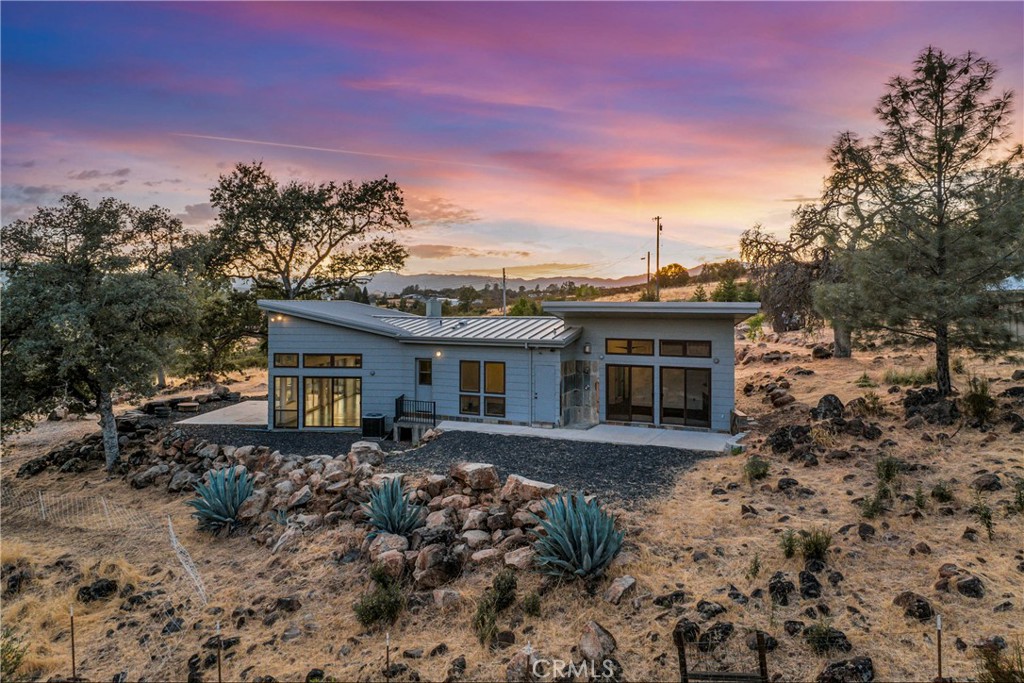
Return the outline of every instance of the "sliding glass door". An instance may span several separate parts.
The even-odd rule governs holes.
[[[304,377],[304,427],[359,427],[361,423],[361,379],[353,377]]]
[[[662,367],[660,372],[661,388],[660,392],[661,406],[661,423],[710,428],[710,383],[711,373],[710,369]]]
[[[654,422],[654,369],[650,366],[607,365],[607,398],[606,419],[613,421],[636,422]]]

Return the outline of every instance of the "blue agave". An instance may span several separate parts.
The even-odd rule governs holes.
[[[211,470],[207,474],[208,484],[201,481],[194,486],[200,497],[185,502],[196,510],[191,514],[199,521],[199,528],[216,533],[226,528],[230,529],[236,524],[238,512],[242,504],[253,492],[253,478],[246,470],[239,468],[231,467],[215,471]]]
[[[590,579],[600,577],[621,549],[624,533],[615,530],[615,518],[604,511],[596,501],[586,501],[581,492],[574,495],[562,495],[544,502],[545,519],[538,519],[539,527],[531,532],[538,537],[533,546],[537,553],[536,562],[542,572],[555,576]]]
[[[424,524],[423,506],[412,502],[412,494],[404,492],[399,478],[392,478],[370,491],[370,501],[362,506],[374,528],[369,537],[372,538],[381,533],[407,535]]]

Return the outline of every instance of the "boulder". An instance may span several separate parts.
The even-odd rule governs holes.
[[[803,599],[815,599],[821,596],[822,590],[822,586],[814,574],[806,570],[799,572],[800,594]]]
[[[934,615],[934,611],[929,601],[924,597],[910,591],[903,591],[893,601],[893,605],[904,608],[904,615],[922,622],[930,620]]]
[[[697,610],[705,620],[709,620],[725,612],[726,608],[717,603],[705,600],[700,600],[696,606]]]
[[[400,578],[404,572],[406,567],[406,557],[404,552],[394,549],[389,549],[378,554],[374,561],[382,567],[387,575],[396,578]]]
[[[774,603],[781,606],[787,606],[789,603],[789,595],[797,589],[792,581],[788,580],[783,572],[779,571],[774,574],[769,581],[768,586],[769,595]]]
[[[87,603],[108,598],[112,596],[117,592],[118,586],[117,582],[111,579],[101,578],[89,585],[80,587],[77,593],[77,599],[81,602]]]
[[[303,506],[307,504],[312,500],[313,494],[309,485],[304,485],[302,488],[292,494],[289,498],[285,509],[290,509]]]
[[[537,663],[537,658],[532,648],[528,646],[515,654],[511,659],[507,665],[505,679],[506,683],[531,683],[536,680],[534,673],[535,666]],[[447,680],[458,680],[462,675],[454,677],[449,673]]]
[[[417,588],[422,590],[437,588],[454,579],[461,573],[462,563],[458,553],[443,544],[438,543],[422,547],[416,561],[413,576]]]
[[[459,592],[451,589],[435,589],[432,593],[433,600],[436,607],[443,608],[456,604],[461,598]]]
[[[972,483],[972,487],[979,492],[986,491],[991,492],[1000,490],[1003,488],[998,474],[992,473],[986,473],[975,478]]]
[[[486,548],[472,553],[470,558],[473,563],[480,564],[484,564],[497,559],[503,555],[502,551],[495,548]]]
[[[589,621],[584,627],[579,644],[579,652],[587,663],[593,663],[599,668],[604,660],[615,651],[617,644],[615,638],[603,627],[597,621]]]
[[[838,661],[828,664],[816,679],[816,683],[870,683],[875,680],[875,674],[871,657],[856,657],[851,659]]]
[[[500,483],[496,467],[492,464],[463,462],[452,465],[450,471],[450,477],[475,490],[491,490],[497,488]]]
[[[252,521],[259,517],[266,507],[269,501],[269,495],[266,489],[255,489],[251,495],[245,500],[239,508],[238,515],[238,519],[244,522]]]
[[[506,552],[504,556],[504,565],[513,567],[524,570],[531,568],[534,562],[535,552],[532,547],[526,546],[513,551]]]
[[[462,526],[462,531],[479,530],[488,529],[488,511],[479,509],[467,509],[465,516],[465,520]]]
[[[475,550],[486,547],[491,542],[491,533],[481,530],[470,530],[465,532],[461,536],[462,539],[470,549]]]
[[[559,492],[559,487],[553,484],[532,480],[512,473],[507,479],[499,494],[502,501],[524,502],[537,500]]]
[[[955,583],[955,588],[960,594],[973,599],[979,599],[984,597],[985,593],[984,585],[980,578],[974,575],[966,574],[956,578]]]
[[[731,637],[735,630],[733,624],[729,622],[721,622],[715,624],[702,633],[699,637],[697,642],[699,651],[707,653],[711,652]]]
[[[199,480],[199,476],[187,470],[183,469],[176,472],[171,478],[168,484],[168,492],[175,493],[180,492],[187,489],[191,490],[196,482]]]
[[[830,359],[833,355],[826,345],[818,344],[812,348],[811,353],[812,358],[818,360]]]
[[[354,470],[359,466],[363,464],[367,464],[371,466],[378,466],[384,463],[384,454],[378,443],[373,442],[363,441],[357,441],[352,445],[346,458],[349,464],[350,469]]]
[[[842,418],[844,414],[844,406],[840,398],[833,394],[826,394],[820,398],[817,407],[811,410],[811,418],[818,420],[824,420],[829,419]]]
[[[747,635],[745,642],[748,649],[755,652],[758,650],[757,639],[757,634],[760,633],[764,644],[765,652],[771,652],[777,649],[779,644],[777,639],[763,631],[753,631]]]
[[[409,540],[405,537],[397,534],[385,533],[379,533],[374,537],[369,546],[369,554],[371,561],[376,561],[379,556],[386,552],[393,551],[397,551],[401,553],[409,549]]]
[[[167,464],[162,463],[148,468],[142,472],[135,475],[131,480],[132,487],[139,489],[147,487],[154,483],[157,477],[161,476],[168,473],[170,468]]]

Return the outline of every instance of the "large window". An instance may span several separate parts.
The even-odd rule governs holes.
[[[459,406],[460,414],[469,415],[480,415],[482,406],[484,415],[491,417],[506,417],[506,402],[505,397],[506,385],[505,362],[460,361],[460,389]]]
[[[661,423],[701,427],[710,427],[710,417],[711,397],[710,393],[711,373],[710,369],[661,367]]]
[[[294,368],[298,368],[299,355],[296,353],[275,353],[273,356],[273,363],[274,367]]]
[[[305,401],[303,427],[359,427],[361,423],[361,379],[354,377],[304,377],[304,395]]]
[[[651,339],[618,339],[608,338],[606,341],[606,354],[613,355],[638,355],[649,356],[654,355],[654,341]]]
[[[303,354],[303,367],[310,368],[362,368],[362,354]]]
[[[696,357],[707,358],[711,357],[711,341],[706,341],[663,340],[660,343],[660,355],[672,357]]]
[[[654,421],[654,367],[648,366],[607,365],[607,397],[606,418],[613,421],[634,422],[645,422],[649,423]]]
[[[299,397],[298,377],[290,376],[275,376],[273,383],[273,392],[274,412],[273,423],[275,428],[297,429],[298,425]]]

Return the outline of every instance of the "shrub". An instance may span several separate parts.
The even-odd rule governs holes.
[[[888,384],[893,384],[903,386],[919,386],[934,383],[936,378],[936,372],[934,367],[913,370],[905,369],[901,370],[891,369],[887,370],[884,377],[884,381]]]
[[[387,574],[386,570],[381,565],[374,565],[370,571],[370,576],[375,586],[371,592],[363,596],[353,607],[358,620],[365,627],[370,627],[376,624],[393,624],[404,609],[406,600],[400,584],[397,580]]]
[[[988,380],[984,378],[970,377],[967,390],[963,395],[961,400],[967,415],[982,423],[988,422],[997,404],[990,394]]]
[[[1024,683],[1024,643],[1018,640],[1007,653],[993,648],[980,648],[977,652],[979,670],[977,679],[978,683]]]
[[[780,535],[780,544],[785,558],[789,559],[794,557],[797,549],[797,537],[795,533],[792,529],[787,529]]]
[[[880,482],[888,485],[893,484],[897,481],[903,463],[899,459],[892,456],[885,456],[876,461],[876,473]]]
[[[828,426],[824,424],[813,425],[809,433],[810,438],[813,444],[818,447],[828,449],[835,447],[838,441],[834,431]]]
[[[755,552],[755,554],[751,560],[746,576],[750,580],[756,579],[760,573],[761,569],[761,563],[759,553]]]
[[[965,370],[965,364],[962,356],[956,356],[953,360],[951,366],[952,371],[957,374],[964,374]]]
[[[878,386],[878,384],[870,378],[866,371],[855,381],[855,385],[862,388],[874,388]]]
[[[1019,477],[1015,479],[1014,486],[1014,496],[1009,506],[1009,513],[1024,514],[1024,477]]]
[[[803,636],[813,652],[820,655],[827,653],[833,649],[838,645],[836,632],[825,622],[819,622],[805,628],[803,632]]]
[[[473,626],[477,634],[480,643],[486,645],[493,639],[497,631],[497,615],[515,603],[516,598],[517,582],[515,571],[511,568],[505,568],[494,577],[491,587],[487,589],[477,607],[477,611],[474,617]]]
[[[530,616],[537,617],[541,616],[541,599],[538,593],[533,592],[524,597],[522,604],[524,613]]]
[[[863,516],[867,519],[873,519],[882,514],[886,511],[885,501],[888,496],[883,495],[883,491],[888,494],[888,489],[880,484],[875,494],[866,496],[861,504],[861,511]]]
[[[977,517],[978,521],[986,530],[988,539],[992,541],[994,534],[993,510],[979,497],[973,506],[968,511]]]
[[[759,313],[747,321],[749,326],[747,336],[749,340],[756,341],[763,336],[763,326],[765,319],[765,313]]]
[[[498,573],[493,580],[492,587],[495,599],[495,609],[500,612],[514,604],[516,597],[517,581],[515,571],[511,568],[505,568]]]
[[[914,504],[916,508],[920,509],[924,509],[927,504],[927,499],[924,492],[922,487],[919,483],[915,490],[914,497]]]
[[[806,561],[812,559],[824,561],[832,541],[832,537],[831,532],[823,528],[817,528],[803,534],[800,543],[801,554]]]
[[[412,494],[403,492],[401,480],[396,477],[387,480],[381,485],[371,490],[369,502],[363,505],[369,522],[374,528],[370,535],[371,538],[382,532],[406,536],[424,524],[423,506],[412,502]]]
[[[863,396],[863,401],[861,409],[866,416],[883,416],[886,412],[881,396],[872,391],[868,391]]]
[[[939,502],[944,503],[950,502],[954,500],[954,495],[952,487],[950,483],[944,480],[941,480],[933,486],[930,496]]]
[[[750,456],[744,464],[744,474],[747,480],[752,483],[755,481],[763,479],[768,476],[769,470],[769,461],[755,454]]]
[[[588,579],[600,577],[621,549],[624,533],[615,530],[615,518],[600,507],[596,500],[586,501],[582,493],[578,492],[574,495],[565,494],[545,501],[543,507],[545,519],[538,519],[539,528],[531,531],[538,537],[534,544],[537,564],[544,573],[557,576]]]
[[[12,627],[5,625],[0,629],[0,680],[6,681],[21,680],[22,678],[20,670],[27,648],[21,636],[17,634]]]
[[[196,510],[192,514],[198,521],[200,529],[215,533],[225,530],[229,531],[236,525],[238,512],[242,504],[253,492],[253,478],[244,468],[230,467],[219,470],[208,470],[206,477],[210,483],[200,482],[194,486],[199,497],[185,502]]]

